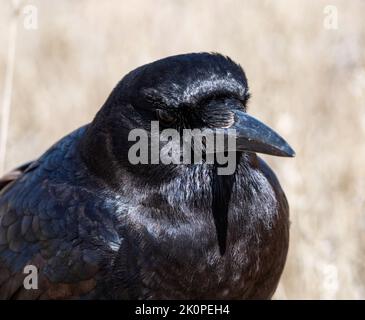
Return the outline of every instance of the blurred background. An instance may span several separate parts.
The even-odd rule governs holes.
[[[252,94],[248,112],[258,117],[284,136],[298,153],[295,159],[265,157],[277,174],[288,197],[291,209],[291,238],[289,256],[281,282],[275,295],[277,299],[365,299],[365,5],[365,1],[307,1],[303,0],[249,1],[244,0],[204,1],[165,0],[143,1],[50,0],[18,1],[0,0],[0,90],[2,105],[0,132],[8,132],[6,150],[2,148],[3,170],[7,170],[39,156],[59,138],[91,120],[117,82],[130,70],[145,63],[174,54],[201,51],[215,51],[229,56],[245,68]],[[11,80],[12,60],[14,74]],[[4,104],[9,106],[4,112]]]

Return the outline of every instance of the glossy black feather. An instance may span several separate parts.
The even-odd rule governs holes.
[[[212,178],[212,212],[214,219],[217,234],[217,238],[220,252],[221,255],[225,255],[226,247],[228,224],[228,214],[232,191],[235,180],[235,173],[230,175],[219,175],[218,172],[219,164],[215,163],[213,167]],[[241,153],[237,153],[236,157],[237,163],[240,163]]]

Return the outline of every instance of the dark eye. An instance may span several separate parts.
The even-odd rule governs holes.
[[[175,123],[176,119],[174,115],[170,112],[164,110],[158,109],[156,111],[157,117],[160,122],[165,125],[170,125],[174,123]]]

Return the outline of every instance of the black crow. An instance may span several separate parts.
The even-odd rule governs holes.
[[[37,160],[21,167],[2,179],[0,185],[0,299],[65,299],[74,298],[97,299],[264,299],[273,296],[284,266],[288,249],[289,233],[288,206],[286,198],[273,172],[254,152],[283,156],[293,156],[294,152],[286,142],[272,130],[245,112],[249,96],[247,81],[243,69],[229,58],[218,54],[194,53],[169,57],[140,67],[126,75],[116,86],[93,121],[61,139]],[[222,164],[215,159],[213,163],[207,163],[206,156],[200,163],[164,164],[160,163],[132,164],[128,157],[129,150],[136,141],[129,141],[128,136],[133,128],[151,129],[151,121],[159,121],[160,128],[192,129],[219,128],[227,138],[229,127],[237,132],[235,150],[221,150],[224,154],[235,152],[235,171],[228,175],[218,174]]]

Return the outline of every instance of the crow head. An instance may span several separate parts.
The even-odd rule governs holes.
[[[286,142],[270,128],[246,113],[246,107],[249,96],[247,80],[243,69],[229,58],[218,54],[195,53],[169,57],[140,67],[126,75],[115,88],[88,129],[85,140],[84,154],[95,173],[118,185],[118,173],[121,167],[147,183],[161,183],[179,174],[179,168],[187,165],[165,165],[161,163],[152,164],[150,155],[148,164],[132,164],[128,158],[129,149],[137,142],[127,139],[132,129],[141,129],[151,133],[151,121],[159,121],[159,130],[174,128],[181,133],[183,129],[220,129],[220,134],[227,136],[235,129],[235,150],[224,149],[225,152],[234,152],[239,155],[243,152],[258,152],[280,156],[293,156],[294,152]],[[216,169],[219,165],[213,165],[212,189],[213,195],[212,209],[217,228],[221,251],[223,253],[227,226],[227,215],[230,193],[234,180],[233,175],[218,178]],[[159,144],[160,150],[164,144]]]
[[[150,158],[147,165],[141,165],[131,164],[128,158],[128,152],[135,141],[129,141],[130,131],[134,129],[144,129],[147,133],[151,132],[151,121],[158,121],[160,131],[168,128],[181,129],[221,129],[220,134],[230,136],[229,129],[236,129],[236,149],[225,151],[250,152],[258,152],[280,156],[293,156],[294,152],[290,147],[279,135],[262,123],[247,114],[246,107],[249,96],[247,81],[245,74],[242,68],[227,57],[218,54],[200,53],[195,53],[169,57],[140,67],[127,74],[118,84],[109,97],[89,128],[88,133],[88,146],[96,150],[90,154],[101,154],[97,165],[104,173],[106,165],[110,169],[112,165],[120,165],[137,175],[141,176],[145,179],[147,173],[159,171],[161,182],[163,176],[173,177],[172,171],[178,170],[178,166],[165,166],[150,164]],[[163,143],[158,146],[163,148]]]

